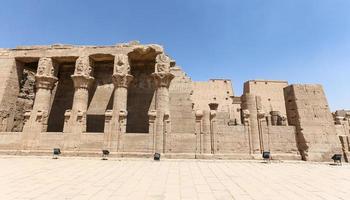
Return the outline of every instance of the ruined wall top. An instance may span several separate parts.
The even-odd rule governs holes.
[[[113,55],[118,54],[127,54],[131,52],[136,51],[144,53],[151,52],[156,54],[160,54],[164,52],[163,47],[157,44],[141,44],[136,41],[132,41],[127,43],[120,43],[115,45],[103,46],[89,46],[81,45],[59,44],[47,45],[25,46],[19,46],[15,48],[4,48],[0,49],[0,56],[4,57],[13,58],[21,58],[25,59],[28,58],[51,57],[78,57],[84,55],[98,55],[109,54]]]

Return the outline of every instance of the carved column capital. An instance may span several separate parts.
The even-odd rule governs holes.
[[[58,79],[56,77],[52,76],[40,75],[36,75],[35,78],[36,81],[35,82],[37,90],[38,88],[50,90],[53,89],[54,86]]]
[[[35,76],[36,84],[36,88],[39,88],[51,90],[54,86],[57,80],[58,80],[55,76],[56,69],[57,67],[55,66],[53,61],[52,58],[46,57],[41,57],[39,60],[38,65],[37,72]]]
[[[130,83],[133,79],[133,76],[128,74],[122,73],[116,73],[112,75],[112,79],[115,86],[116,87],[120,87],[127,88]]]
[[[156,118],[157,114],[156,110],[151,110],[148,112],[149,120],[152,122],[154,122]]]
[[[38,66],[36,76],[45,76],[54,77],[56,75],[57,69],[57,65],[53,62],[52,58],[46,57],[42,57],[39,59]]]
[[[92,60],[87,56],[83,55],[85,56],[80,56],[76,61],[75,66],[75,70],[73,75],[71,75],[74,85],[75,88],[81,88],[88,89],[91,85],[94,79],[92,76],[93,72],[92,64]]]
[[[74,75],[76,74],[72,75],[71,76],[72,79],[74,84],[74,88],[81,88],[88,89],[91,85],[94,79],[94,78],[90,76],[80,75]]]
[[[152,76],[155,82],[156,87],[164,87],[168,88],[169,87],[171,82],[174,77],[174,75],[170,73],[166,73],[164,72],[162,73],[152,73]]]
[[[164,53],[160,54],[156,56],[156,60],[155,69],[156,73],[169,73],[170,71],[171,61],[172,63],[171,59],[165,54]]]
[[[92,76],[93,72],[92,64],[92,60],[88,57],[90,56],[81,56],[76,60],[75,67],[74,75],[77,75],[89,77]]]
[[[114,68],[113,72],[116,73],[128,74],[130,72],[130,68],[128,56],[124,54],[117,54],[116,56],[115,54],[114,64]]]
[[[126,119],[128,114],[128,111],[124,109],[121,109],[119,112],[119,120]]]
[[[201,121],[204,115],[203,110],[196,110],[195,114],[196,120],[197,121]]]

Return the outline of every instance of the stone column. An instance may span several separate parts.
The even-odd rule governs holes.
[[[149,139],[149,143],[150,149],[154,150],[155,148],[155,142],[156,128],[155,124],[156,118],[157,113],[156,110],[151,110],[148,112],[149,120],[149,135],[150,133]]]
[[[214,154],[216,153],[217,149],[217,140],[216,136],[217,132],[216,121],[216,117],[218,106],[218,104],[216,103],[211,103],[209,104],[210,110],[210,127],[211,149],[211,153]]]
[[[210,120],[211,116],[210,115],[211,113],[209,109],[205,109],[207,110],[203,110],[202,124],[203,130],[203,153],[206,154],[211,154],[211,125]]]
[[[55,85],[56,80],[58,79],[56,77],[44,76],[36,76],[36,92],[35,101],[33,107],[33,111],[35,112],[36,110],[37,114],[36,120],[37,120],[41,121],[43,126],[42,131],[46,131],[47,127],[47,123],[48,115],[50,110],[51,102],[52,90]]]
[[[110,149],[111,147],[111,133],[113,129],[112,124],[113,110],[106,110],[105,113],[105,118],[104,135],[104,140],[103,149]]]
[[[94,79],[92,76],[93,67],[92,69],[92,62],[88,56],[80,56],[76,61],[75,70],[73,75],[71,75],[74,85],[74,94],[73,101],[72,110],[65,113],[65,117],[68,121],[64,128],[64,132],[69,132],[78,134],[86,131],[86,114],[88,107],[89,93],[89,89],[92,84]]]
[[[23,129],[24,135],[28,147],[32,147],[36,143],[38,142],[39,138],[39,133],[47,131],[47,126],[48,118],[50,110],[52,94],[52,90],[54,87],[58,79],[55,76],[56,72],[54,64],[51,58],[44,57],[39,59],[37,73],[35,76],[36,94],[33,109],[30,113],[25,113],[30,118],[26,122]]]
[[[258,123],[258,112],[256,102],[256,96],[252,94],[247,93],[242,96],[243,100],[242,104],[242,108],[248,110],[249,112],[249,126],[250,136],[252,151],[253,154],[257,154],[261,153],[260,144],[259,132]]]
[[[71,122],[72,129],[71,129],[73,133],[79,133],[86,132],[86,113],[88,108],[89,92],[89,88],[94,79],[93,77],[89,76],[75,74],[71,76],[71,77],[73,81],[75,90],[74,94],[72,110],[72,114],[73,116]]]
[[[112,76],[113,83],[115,88],[114,93],[113,112],[112,116],[113,124],[113,129],[111,133],[111,149],[116,148],[117,151],[120,151],[120,147],[122,143],[122,134],[126,133],[127,113],[127,100],[128,92],[127,88],[133,79],[133,76],[129,74],[130,72],[130,67],[127,55],[121,54],[115,55],[114,66],[114,73]]]
[[[169,148],[169,146],[171,142],[170,140],[171,140],[170,136],[171,130],[171,125],[170,114],[171,113],[167,112],[164,114],[163,121],[163,152],[166,153],[167,153],[167,152]]]
[[[195,114],[196,120],[195,132],[196,136],[196,154],[202,154],[203,152],[203,132],[202,121],[203,115],[204,115],[202,110],[197,110]]]
[[[74,93],[72,109],[66,111],[65,115],[65,119],[68,123],[65,123],[64,132],[71,134],[65,134],[65,143],[64,145],[67,150],[77,150],[79,149],[81,133],[86,132],[86,114],[88,106],[89,94],[89,89],[92,84],[94,79],[92,76],[93,73],[92,62],[88,56],[83,55],[79,57],[76,61],[74,74],[71,77],[73,81],[74,85]]]
[[[174,77],[174,75],[170,73],[170,63],[171,61],[169,57],[164,54],[159,54],[156,58],[155,73],[152,74],[155,83],[156,89],[156,97],[155,101],[157,114],[156,123],[155,147],[154,152],[160,153],[164,153],[165,148],[164,145],[164,117],[166,117],[168,121],[170,116],[169,105],[169,87],[171,82]],[[170,125],[170,120],[169,123]]]

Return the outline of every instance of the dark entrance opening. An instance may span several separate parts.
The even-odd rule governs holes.
[[[57,77],[58,77],[58,81],[56,86],[53,90],[54,97],[51,109],[49,114],[47,132],[63,132],[64,124],[64,115],[65,111],[72,108],[74,93],[74,86],[72,81],[71,76],[74,72],[75,66],[75,62],[59,64],[58,74]]]
[[[140,61],[142,62],[131,62],[131,74],[134,78],[130,85],[128,89],[127,106],[128,115],[127,116],[127,120],[126,133],[149,133],[149,121],[148,112],[154,103],[153,101],[154,97],[155,89],[151,75],[154,71],[154,62]]]
[[[86,132],[100,133],[104,132],[105,120],[105,111],[108,109],[112,109],[113,105],[113,91],[114,87],[112,82],[113,66],[114,63],[112,58],[112,60],[96,61],[94,63],[94,83],[89,93],[93,95],[89,95],[89,104],[87,112],[87,121]]]

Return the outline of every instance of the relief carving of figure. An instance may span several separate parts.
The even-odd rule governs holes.
[[[44,75],[49,76],[54,76],[55,70],[53,64],[52,59],[47,57],[43,57],[39,59],[37,71],[37,75],[42,76]]]
[[[128,56],[123,54],[119,54],[115,56],[115,62],[114,60],[115,65],[114,70],[115,73],[121,73],[125,74],[129,73],[130,69],[129,61],[128,60]]]
[[[87,56],[81,56],[83,57],[79,57],[76,62],[76,65],[74,74],[77,75],[90,76],[92,72],[92,69],[89,57]]]
[[[249,120],[250,114],[249,110],[245,109],[243,109],[242,112],[244,125],[248,125],[249,124]]]
[[[157,54],[156,61],[156,72],[159,73],[163,73],[161,72],[165,73],[170,72],[170,60],[171,62],[170,58],[166,55],[164,54],[159,54],[158,56]]]

